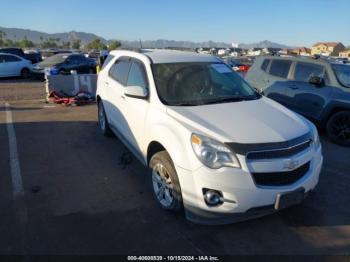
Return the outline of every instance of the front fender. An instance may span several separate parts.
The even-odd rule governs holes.
[[[194,170],[200,168],[201,164],[195,155],[192,148],[190,140],[191,132],[182,126],[173,125],[157,123],[152,125],[152,128],[147,140],[149,141],[148,144],[149,145],[154,141],[159,143],[166,149],[170,156],[175,166],[178,166],[184,169],[189,170]]]

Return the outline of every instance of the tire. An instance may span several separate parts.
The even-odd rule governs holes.
[[[21,77],[24,79],[28,79],[30,76],[30,72],[28,68],[23,68],[21,71]]]
[[[326,128],[327,135],[330,140],[335,143],[339,145],[346,146],[350,146],[350,111],[340,111],[331,116],[327,123]]]
[[[58,72],[59,75],[67,75],[67,73],[64,69],[60,69]]]
[[[177,174],[172,161],[169,155],[166,151],[162,151],[153,155],[149,163],[149,175],[151,183],[151,186],[153,193],[155,199],[161,208],[173,212],[177,212],[181,211],[183,207],[181,189]]]
[[[98,103],[98,122],[99,128],[101,132],[104,136],[111,137],[113,134],[110,128],[106,115],[102,101],[101,101],[99,102]]]

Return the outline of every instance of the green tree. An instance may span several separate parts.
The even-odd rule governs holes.
[[[72,44],[68,41],[66,42],[62,42],[62,43],[61,47],[65,49],[69,49],[71,45]]]
[[[57,48],[58,46],[59,39],[57,38],[49,38],[45,40],[41,43],[41,48]]]
[[[121,46],[121,42],[117,41],[112,41],[108,46],[108,50],[114,50],[120,47]]]
[[[11,47],[16,45],[15,44],[12,40],[8,39],[5,39],[3,43],[3,46],[7,47]]]
[[[0,31],[0,46],[4,45],[4,39],[6,35],[6,33],[2,31]]]
[[[16,42],[16,46],[23,48],[32,48],[34,47],[34,43],[32,41],[28,40],[26,36],[22,39],[22,40],[17,43]]]
[[[94,39],[94,40],[86,45],[86,49],[89,50],[97,49],[98,50],[106,50],[107,48],[107,47],[103,42],[102,44],[101,39]]]
[[[76,49],[79,50],[81,46],[81,40],[79,39],[75,40],[74,40],[72,44],[72,49]]]

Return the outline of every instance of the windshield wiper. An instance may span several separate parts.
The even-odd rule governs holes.
[[[220,103],[237,102],[249,100],[253,100],[256,98],[254,97],[255,98],[249,97],[231,97],[227,98],[223,98],[212,100],[204,103],[207,104],[213,104]]]
[[[199,103],[192,103],[185,102],[181,103],[174,103],[168,105],[170,106],[198,106],[203,104]]]

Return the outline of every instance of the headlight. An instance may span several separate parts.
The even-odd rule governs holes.
[[[240,164],[235,154],[228,148],[223,144],[219,142],[204,136],[196,134],[192,134],[191,138],[191,142],[193,150],[200,161],[206,166],[213,169],[218,169],[225,166],[228,167],[240,168]]]
[[[320,140],[317,129],[313,124],[312,126],[312,137],[313,135],[312,139],[313,139],[312,143],[314,148],[317,149],[321,146]]]

